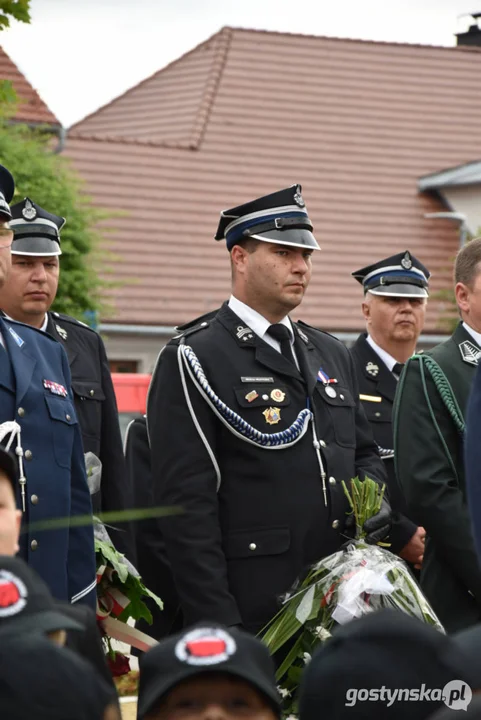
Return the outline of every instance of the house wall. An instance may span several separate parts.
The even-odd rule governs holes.
[[[448,202],[454,211],[463,213],[467,219],[467,225],[470,233],[476,236],[481,234],[481,184],[467,186],[442,188],[441,192]]]

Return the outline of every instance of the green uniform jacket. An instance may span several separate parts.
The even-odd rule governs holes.
[[[466,502],[462,436],[445,405],[431,376],[424,366],[425,384],[422,377],[420,359],[414,356],[407,364],[399,383],[394,408],[394,445],[397,477],[405,496],[411,516],[417,523],[425,528],[428,536],[421,575],[421,587],[447,631],[452,632],[481,621],[481,574],[474,546]],[[426,353],[436,361],[446,375],[463,416],[466,410],[471,384],[475,374],[479,348],[460,323],[450,339]]]

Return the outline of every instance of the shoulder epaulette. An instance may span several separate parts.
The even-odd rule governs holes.
[[[196,318],[196,319],[182,325],[176,327],[177,334],[174,339],[183,336],[185,337],[194,333],[209,326],[211,320],[214,319],[218,312],[218,309],[216,309]]]

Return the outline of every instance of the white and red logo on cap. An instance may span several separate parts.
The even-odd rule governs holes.
[[[180,661],[199,666],[206,665],[213,665],[224,662],[236,652],[236,644],[234,639],[222,629],[206,627],[196,629],[189,632],[180,639],[176,645],[175,650],[175,654]]]
[[[5,570],[0,570],[0,618],[9,617],[17,614],[22,611],[26,604],[28,594],[26,586],[20,578]]]

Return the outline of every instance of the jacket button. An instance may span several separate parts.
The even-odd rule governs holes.
[[[25,412],[24,408],[20,407],[18,409],[18,414],[20,417],[24,417],[25,416]]]
[[[26,460],[31,460],[33,456],[32,452],[30,450],[26,450],[24,455]]]
[[[337,519],[332,522],[332,527],[333,529],[337,529],[339,526],[339,519],[338,521]]]
[[[32,551],[35,551],[38,547],[38,543],[35,539],[31,541],[30,546]]]
[[[71,418],[72,417],[68,414],[66,414],[66,416],[65,416],[67,421],[70,422]]]
[[[381,417],[381,413],[380,412],[376,412],[375,415],[375,417]]]
[[[94,396],[95,392],[94,389],[91,389],[89,393],[91,395],[89,396]]]
[[[326,442],[322,440],[320,440],[320,445],[322,448],[326,448],[327,446]]]
[[[331,476],[330,478],[329,476],[329,483],[332,485],[336,485],[337,482],[335,478]]]
[[[37,505],[39,500],[37,495],[36,494],[32,494],[31,497],[31,502],[33,505]]]
[[[250,543],[249,548],[251,551],[255,551],[257,547],[258,546],[254,543]]]
[[[344,400],[344,395],[342,394],[340,394],[340,399],[343,400]]]

